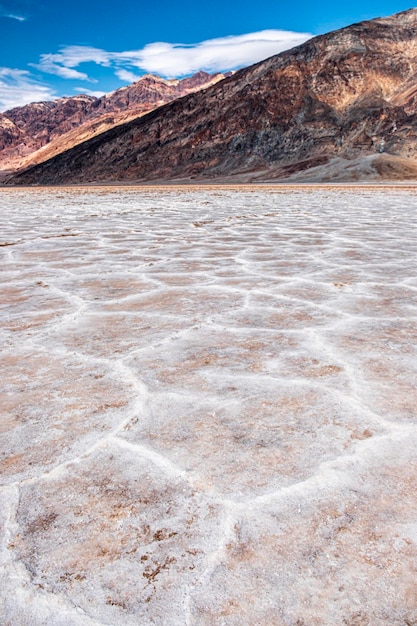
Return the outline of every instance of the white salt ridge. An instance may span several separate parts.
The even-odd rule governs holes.
[[[2,522],[0,614],[2,623],[40,625],[168,624],[401,625],[417,622],[416,572],[417,542],[417,430],[416,423],[417,281],[415,191],[279,190],[120,189],[1,191],[2,296],[0,300],[2,378],[0,447]]]

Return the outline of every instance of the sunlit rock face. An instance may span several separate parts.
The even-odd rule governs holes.
[[[410,189],[184,189],[1,191],[1,260],[0,519],[2,525],[0,623],[14,625],[90,626],[151,624],[321,626],[401,626],[417,623],[417,387],[417,325],[416,192]]]

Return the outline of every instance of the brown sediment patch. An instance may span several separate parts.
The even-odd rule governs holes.
[[[18,245],[18,244],[22,242],[19,240],[20,241],[8,242],[0,242],[0,247],[6,247]]]
[[[249,368],[250,375],[239,381],[223,372],[217,381],[218,393],[222,393],[223,402],[216,400],[213,394],[215,383],[212,378],[204,385],[204,376],[188,378],[188,396],[184,396],[184,389],[173,386],[172,395],[157,394],[148,404],[145,418],[132,423],[123,436],[131,442],[143,442],[174,461],[198,474],[205,484],[224,494],[260,494],[293,484],[310,476],[326,458],[330,460],[356,445],[352,433],[365,430],[362,418],[352,408],[348,417],[344,408],[326,391],[299,386],[290,390],[277,389],[266,379],[263,384],[255,380],[257,369]]]
[[[167,600],[171,605],[170,614],[183,614],[175,599],[180,589],[184,589],[195,580],[194,569],[200,571],[207,548],[217,534],[213,525],[216,509],[200,501],[198,496],[188,484],[180,479],[167,478],[157,469],[132,452],[117,447],[86,459],[83,465],[69,465],[65,474],[24,488],[17,515],[18,532],[12,539],[14,553],[32,573],[33,584],[48,588],[49,592],[64,594],[84,609],[93,606],[102,619],[119,621],[124,612],[144,617],[151,606],[154,615],[165,619]]]
[[[129,389],[125,390],[121,383],[113,379],[106,369],[95,365],[88,367],[73,355],[64,363],[60,357],[49,354],[36,354],[26,351],[21,351],[11,356],[2,356],[1,363],[3,375],[8,384],[1,396],[2,424],[0,442],[0,451],[2,458],[3,480],[7,481],[30,474],[35,466],[39,470],[53,467],[89,445],[93,433],[100,438],[123,419],[123,411],[131,397]]]
[[[414,579],[416,574],[416,546],[414,534],[416,510],[416,465],[400,458],[383,458],[382,454],[366,468],[352,468],[366,488],[352,490],[348,486],[328,489],[319,485],[311,501],[306,501],[303,493],[293,493],[274,502],[273,498],[235,526],[233,539],[226,545],[224,557],[216,569],[208,586],[199,588],[195,598],[196,611],[202,624],[210,624],[216,615],[227,616],[231,623],[237,623],[244,607],[250,607],[250,612],[261,623],[277,623],[277,615],[283,624],[393,624],[414,623],[417,617]],[[244,577],[246,585],[238,584]],[[211,603],[203,601],[209,595]],[[397,493],[393,499],[388,493]],[[306,622],[306,610],[310,618]]]
[[[7,285],[2,285],[0,289],[1,299],[0,308],[4,309],[5,307],[9,306],[13,307],[17,305],[27,301],[30,297],[30,295],[26,289],[19,287]]]
[[[76,294],[90,301],[95,299],[111,301],[126,298],[146,292],[151,288],[149,281],[141,280],[136,277],[118,277],[113,275],[108,277],[78,277],[71,280],[66,280],[64,284],[65,289],[72,294]],[[127,302],[118,307],[128,306]]]

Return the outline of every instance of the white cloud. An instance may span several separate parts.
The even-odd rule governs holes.
[[[35,64],[29,64],[33,67],[37,69],[46,73],[55,75],[65,79],[72,79],[85,80],[90,82],[94,82],[87,74],[54,62],[52,58],[42,59],[41,63],[37,65]],[[59,55],[42,55],[45,56],[51,57]]]
[[[89,62],[93,62],[99,65],[105,66],[109,66],[109,53],[103,50],[94,47],[73,45],[62,48],[58,54],[54,55],[42,55],[42,57],[46,57],[50,56],[54,58],[55,61],[59,62],[68,67],[76,67],[82,63]]]
[[[32,64],[33,67],[43,72],[59,76],[66,79],[72,79],[85,80],[91,82],[97,82],[94,78],[90,78],[87,74],[74,69],[84,63],[93,63],[104,66],[108,66],[110,55],[105,51],[96,48],[84,46],[68,46],[61,49],[58,53],[52,54],[49,53],[41,55],[39,64]]]
[[[232,70],[249,65],[302,43],[311,37],[311,34],[279,30],[266,30],[259,32],[213,39],[194,44],[174,44],[163,42],[152,43],[139,50],[112,52],[85,46],[71,46],[65,47],[55,54],[43,54],[36,68],[44,72],[70,79],[79,79],[97,82],[85,73],[75,69],[84,63],[94,63],[101,66],[112,67],[121,80],[131,82],[140,78],[131,71],[137,69],[147,72],[156,73],[168,78],[185,76],[201,70],[216,72]]]
[[[132,83],[137,81],[141,78],[140,77],[132,72],[124,69],[118,69],[120,70],[116,70],[115,74],[119,79],[128,83]]]
[[[33,79],[28,72],[23,70],[0,67],[0,111],[4,111],[15,107],[24,105],[32,102],[50,100],[54,98],[55,94],[51,88]]]
[[[93,96],[99,98],[107,94],[106,93],[106,92],[98,90],[91,90],[83,88],[76,88],[75,91],[81,94],[83,94]]]
[[[20,15],[8,13],[0,13],[0,17],[4,17],[17,20],[18,21],[22,21],[20,22],[26,21],[26,18]]]
[[[22,22],[27,20],[26,16],[24,14],[24,10],[22,13],[20,10],[22,6],[17,6],[18,4],[22,5],[22,3],[15,0],[7,0],[4,2],[0,2],[0,17],[2,17],[16,20]]]
[[[182,76],[201,70],[215,72],[236,69],[240,67],[247,66],[302,43],[312,36],[310,34],[276,30],[267,30],[239,36],[232,36],[204,41],[195,45],[171,44],[162,42],[149,44],[141,50],[131,53],[121,53],[120,58],[128,59],[132,66],[137,67],[148,72],[155,72],[167,77]]]

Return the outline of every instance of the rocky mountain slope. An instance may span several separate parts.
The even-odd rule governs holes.
[[[44,163],[19,174],[11,180],[11,184],[50,184],[122,181],[199,180],[238,181],[279,180],[355,180],[417,178],[417,8],[386,18],[363,22],[313,39],[298,47],[243,70],[202,92],[195,93],[166,105],[144,116],[112,129]]]
[[[152,75],[145,75],[136,82],[99,98],[85,95],[57,99],[53,101],[34,103],[7,111],[0,115],[0,169],[21,167],[43,161],[116,125],[142,115],[159,106],[200,89],[206,88],[224,78],[223,74],[211,75],[202,71],[192,76],[181,80],[168,80]]]

